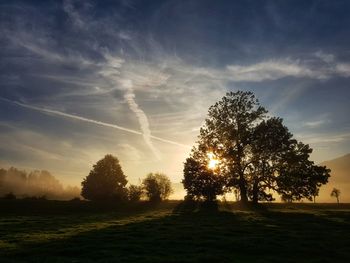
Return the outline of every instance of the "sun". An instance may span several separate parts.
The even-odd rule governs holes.
[[[213,153],[212,154],[211,152],[207,154],[208,158],[209,158],[208,167],[210,169],[214,170],[217,166],[219,162],[215,157]]]

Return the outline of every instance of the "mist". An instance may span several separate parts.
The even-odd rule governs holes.
[[[7,170],[5,169],[0,169],[0,197],[3,197],[11,193],[15,195],[17,199],[18,198],[40,198],[60,200],[70,200],[74,198],[80,198],[80,189],[75,186],[65,186],[53,175],[49,172],[45,170],[34,170],[29,172],[12,167]]]

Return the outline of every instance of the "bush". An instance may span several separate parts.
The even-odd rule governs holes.
[[[128,200],[132,202],[136,202],[140,201],[141,198],[143,193],[142,186],[132,185],[130,185],[128,191]]]

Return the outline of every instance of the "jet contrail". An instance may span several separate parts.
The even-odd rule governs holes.
[[[140,125],[140,126],[145,143],[147,144],[158,160],[161,160],[161,155],[159,151],[153,144],[151,140],[151,132],[149,126],[149,122],[147,117],[145,113],[139,106],[136,102],[135,99],[135,94],[133,90],[133,85],[131,80],[124,80],[120,82],[126,90],[124,97],[129,106],[130,110],[135,113],[136,116]]]
[[[75,115],[62,112],[61,111],[53,110],[48,109],[30,105],[0,97],[1,100],[20,106],[29,109],[41,112],[65,117],[86,122],[91,123],[102,126],[116,129],[124,131],[135,134],[144,136],[144,133],[143,133],[139,131],[127,128],[117,125],[109,123],[99,121]],[[149,134],[149,138],[170,144],[186,148],[191,148],[190,146],[173,141],[161,138],[156,136],[150,135]]]
[[[151,140],[151,132],[150,132],[148,119],[146,115],[143,110],[141,110],[135,100],[134,101],[135,96],[132,92],[128,91],[124,96],[128,104],[130,109],[134,112],[139,122],[143,137],[145,142],[149,147],[152,151],[158,160],[161,160],[161,156],[159,151],[153,144]]]

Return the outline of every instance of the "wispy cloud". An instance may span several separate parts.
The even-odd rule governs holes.
[[[322,60],[327,63],[331,63],[334,62],[335,58],[336,57],[332,54],[326,53],[322,51],[318,50],[320,51],[318,51],[314,53],[315,57],[316,57]]]
[[[231,65],[227,66],[228,73],[232,74],[231,76],[233,81],[252,81],[254,82],[266,80],[274,80],[289,76],[298,77],[317,77],[314,72],[305,66],[301,65],[298,61],[294,61],[287,59],[281,60],[272,60],[264,61],[254,64],[245,66],[235,65]]]
[[[316,120],[318,121],[313,121],[305,122],[304,126],[312,128],[319,127],[326,123],[328,121],[324,120]]]
[[[335,143],[339,143],[347,141],[350,139],[350,133],[329,133],[323,134],[317,133],[313,133],[311,134],[296,134],[296,138],[301,138],[304,142],[316,145],[321,144],[327,143],[328,144]]]

